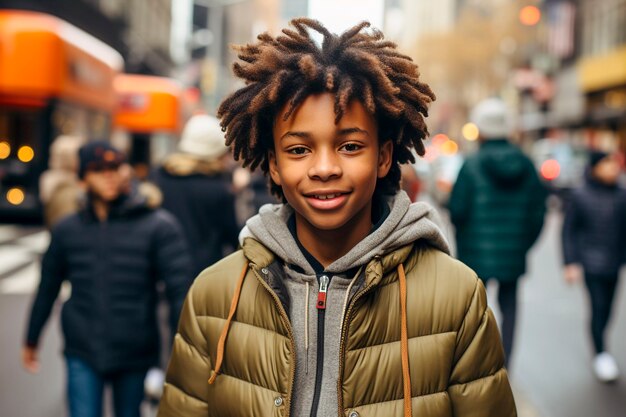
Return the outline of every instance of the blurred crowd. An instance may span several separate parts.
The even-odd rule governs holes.
[[[567,190],[567,194],[555,191],[535,161],[511,140],[513,131],[511,113],[502,99],[491,98],[474,107],[471,118],[480,131],[480,144],[476,151],[456,161],[446,192],[420,168],[420,163],[403,166],[402,187],[413,201],[427,199],[448,213],[456,232],[457,257],[471,267],[486,281],[497,281],[497,301],[502,320],[501,329],[507,361],[512,356],[517,313],[519,279],[526,273],[526,255],[539,236],[550,199],[556,199],[565,216],[562,235],[564,278],[569,283],[584,282],[589,294],[591,320],[589,332],[595,351],[592,367],[599,381],[612,382],[620,376],[616,362],[605,346],[606,330],[612,312],[620,267],[626,259],[626,196],[619,184],[623,177],[623,160],[618,153],[591,149],[585,151],[586,165],[577,186]],[[141,222],[135,213],[151,214],[158,230],[160,223],[169,224],[170,232],[162,232],[160,237],[144,236],[147,245],[161,247],[156,256],[146,251],[145,281],[149,271],[161,269],[162,275],[172,281],[172,268],[162,262],[165,257],[178,265],[178,282],[167,282],[166,292],[172,314],[170,324],[174,326],[183,296],[199,272],[239,247],[238,234],[247,219],[258,212],[262,205],[278,202],[270,195],[265,177],[240,166],[232,158],[217,119],[207,114],[196,114],[187,121],[178,142],[177,149],[140,179],[124,154],[106,142],[85,142],[77,137],[59,136],[51,146],[50,167],[40,178],[41,200],[44,205],[45,223],[52,231],[51,252],[44,257],[42,283],[47,273],[62,267],[53,261],[58,255],[57,239],[61,240],[73,213],[91,216],[95,222],[123,223],[125,228],[110,230],[123,236],[104,236],[106,254],[129,250],[120,239],[140,239]],[[42,286],[34,303],[24,360],[27,369],[36,370],[38,336],[59,286]],[[166,364],[157,362],[146,381],[146,390],[158,399],[163,376],[159,369]],[[155,298],[147,304],[145,315],[155,320]],[[152,321],[135,325],[132,331],[145,327],[156,329],[159,325]],[[76,358],[67,357],[68,369],[79,367]],[[73,333],[77,324],[68,318],[66,332]],[[96,259],[88,268],[94,272],[100,268]],[[79,233],[92,239],[92,231],[87,229]],[[138,388],[135,402],[142,398],[144,392]],[[145,371],[135,384],[144,384]],[[76,243],[76,252],[88,243]],[[80,297],[81,287],[75,287],[76,297]]]
[[[22,353],[23,368],[34,373],[40,369],[41,335],[65,281],[70,281],[72,294],[62,311],[62,323],[70,415],[89,417],[102,408],[104,387],[113,389],[113,406],[116,417],[136,417],[139,404],[148,399],[157,404],[162,393],[166,363],[185,296],[200,273],[240,247],[240,232],[263,205],[282,202],[270,193],[268,177],[234,160],[218,118],[210,110],[228,87],[224,63],[211,61],[222,53],[218,30],[188,35],[196,42],[207,40],[210,54],[193,63],[191,50],[181,78],[194,78],[184,86],[172,78],[123,73],[124,69],[139,62],[121,54],[76,28],[71,42],[61,36],[64,21],[43,13],[0,9],[0,28],[18,52],[9,60],[0,52],[0,59],[15,65],[0,85],[0,142],[0,214],[42,217],[52,239],[41,263],[41,280],[31,306]],[[431,80],[438,97],[427,123],[435,134],[424,140],[425,155],[413,154],[417,162],[402,166],[401,186],[412,202],[425,201],[434,204],[454,228],[454,256],[474,270],[484,283],[495,287],[506,366],[514,356],[520,303],[520,282],[527,271],[527,255],[540,236],[548,211],[556,210],[564,217],[560,237],[563,281],[584,287],[589,306],[586,330],[591,348],[589,367],[599,382],[612,383],[620,379],[620,370],[607,341],[622,266],[626,263],[626,160],[624,140],[625,73],[615,87],[603,71],[623,59],[622,13],[604,31],[585,29],[608,20],[609,6],[596,14],[593,0],[573,2],[563,0],[539,7],[521,2],[499,2],[491,9],[473,1],[451,13],[452,2],[432,3],[439,16],[449,16],[448,29],[414,39],[413,25],[406,24],[397,32]],[[51,38],[75,52],[76,60],[62,54],[39,62]],[[573,47],[577,24],[572,2],[580,5],[585,23],[582,47]],[[574,59],[579,57],[582,91],[574,91],[570,77]],[[48,81],[43,72],[59,67],[72,69],[59,80]],[[402,15],[401,5],[417,16],[418,2],[388,1]],[[29,48],[20,45],[21,30],[38,32]],[[605,60],[594,57],[605,42],[607,51],[619,51]],[[35,89],[23,80],[45,80]],[[196,12],[193,19],[221,19]],[[101,74],[103,82],[94,82],[89,74]],[[624,0],[610,0],[616,11]],[[253,24],[242,19],[247,34]],[[135,72],[152,73],[138,65]],[[421,13],[425,25],[431,14]],[[440,64],[452,56],[452,64]],[[606,31],[606,39],[595,40]]]

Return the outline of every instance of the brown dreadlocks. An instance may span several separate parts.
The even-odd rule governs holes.
[[[378,193],[393,194],[399,189],[400,171],[399,163],[415,162],[411,148],[421,155],[425,152],[422,140],[429,134],[424,119],[428,112],[428,104],[436,98],[428,85],[420,82],[418,68],[409,57],[398,52],[393,42],[385,41],[382,32],[377,30],[363,31],[370,24],[364,21],[340,35],[332,34],[318,21],[300,17],[289,22],[296,29],[283,29],[283,34],[275,38],[267,33],[258,35],[258,43],[235,47],[242,62],[235,63],[233,67],[235,74],[246,81],[246,86],[236,91],[222,102],[217,113],[226,134],[226,144],[232,147],[235,159],[240,159],[253,170],[260,165],[266,175],[269,168],[267,152],[273,148],[272,126],[279,111],[286,105],[285,121],[309,95],[324,92],[335,93],[334,111],[338,122],[352,99],[358,99],[377,120],[379,128],[379,141],[393,140],[394,146],[392,167],[387,176],[379,180],[376,187]],[[323,35],[321,47],[314,40],[307,29],[311,29]],[[271,181],[272,192],[285,201],[281,188]]]

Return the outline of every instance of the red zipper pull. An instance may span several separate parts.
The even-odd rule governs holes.
[[[319,288],[317,302],[316,307],[317,305],[317,309],[325,309],[326,307],[326,299],[328,284],[329,284],[329,280],[328,276],[325,275],[321,275],[319,279]]]

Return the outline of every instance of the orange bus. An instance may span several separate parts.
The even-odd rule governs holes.
[[[41,207],[38,196],[39,175],[48,168],[49,147],[54,138],[62,134],[74,135],[91,140],[110,140],[112,120],[117,101],[113,83],[115,75],[122,71],[123,59],[118,52],[90,35],[62,20],[42,13],[13,10],[0,10],[0,221],[7,221],[19,218],[38,218],[41,214]]]
[[[114,83],[119,101],[114,120],[114,140],[118,146],[126,150],[130,163],[134,168],[138,178],[143,179],[147,176],[149,167],[159,162],[168,154],[174,150],[181,127],[183,90],[181,86],[176,80],[164,77],[141,75],[120,74],[116,78]]]

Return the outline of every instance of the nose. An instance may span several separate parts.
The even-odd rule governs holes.
[[[340,177],[342,174],[342,170],[338,155],[332,150],[322,150],[317,152],[315,156],[312,160],[312,164],[309,168],[308,175],[310,178],[323,181],[327,181],[331,179]]]

